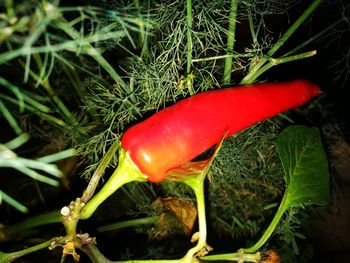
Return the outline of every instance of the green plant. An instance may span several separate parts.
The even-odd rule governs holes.
[[[84,205],[95,197],[95,192],[104,173],[109,174],[110,167],[115,166],[118,158],[117,150],[121,133],[135,122],[164,107],[197,92],[240,83],[247,84],[255,82],[274,66],[281,64],[314,56],[317,52],[301,49],[312,43],[313,37],[296,47],[287,45],[290,38],[307,20],[322,1],[314,0],[284,32],[273,39],[264,20],[269,14],[284,13],[290,8],[289,1],[167,1],[134,1],[126,6],[114,2],[101,2],[98,7],[66,5],[57,1],[25,1],[19,4],[6,0],[1,4],[0,29],[0,84],[3,89],[0,94],[0,110],[3,116],[2,121],[12,128],[16,137],[26,132],[34,139],[49,140],[59,138],[59,149],[76,148],[89,184],[81,196],[62,208],[59,215],[55,212],[28,219],[12,226],[5,226],[1,234],[7,239],[12,239],[16,232],[33,229],[46,224],[62,221],[67,234],[25,250],[0,254],[1,259],[5,262],[10,262],[17,258],[45,247],[63,247],[62,262],[69,254],[79,261],[78,248],[96,262],[109,262],[95,246],[95,239],[87,234],[82,234],[78,224]],[[193,175],[181,183],[167,182],[157,186],[148,184],[131,184],[120,189],[122,193],[142,210],[137,212],[138,217],[151,215],[136,222],[140,224],[151,224],[161,217],[150,208],[150,201],[166,190],[177,195],[194,190],[190,198],[197,203],[199,227],[199,234],[194,236],[195,246],[185,251],[177,262],[195,262],[199,260],[235,260],[257,262],[263,257],[259,252],[273,232],[280,218],[294,206],[327,202],[327,186],[326,161],[319,136],[315,129],[297,126],[282,133],[278,143],[269,143],[270,138],[276,139],[281,130],[283,120],[292,121],[287,115],[283,115],[271,122],[255,126],[227,141],[208,158],[193,168]],[[226,200],[226,204],[231,204],[240,198],[245,184],[249,184],[248,193],[259,194],[263,199],[254,212],[257,216],[244,224],[249,207],[243,209],[237,204],[223,214],[223,221],[234,236],[243,235],[253,241],[261,231],[259,227],[266,209],[271,216],[282,197],[283,173],[277,157],[276,144],[284,166],[295,167],[295,163],[285,163],[290,156],[299,156],[301,171],[295,174],[286,173],[286,193],[271,225],[256,244],[248,248],[226,255],[206,255],[211,249],[207,244],[206,216],[212,212],[205,209],[204,190],[204,180],[209,173],[208,185],[211,197],[222,190],[236,191],[217,200]],[[243,48],[239,43],[240,24],[236,22],[247,22],[252,42]],[[310,199],[297,193],[298,187],[313,188],[317,181],[318,191]],[[231,154],[245,160],[231,166],[228,158]],[[248,229],[249,235],[232,228],[236,225]],[[304,144],[312,145],[304,155],[300,150]],[[125,221],[123,227],[134,225],[135,221]],[[15,161],[35,161],[33,156]],[[254,141],[264,142],[264,147],[258,148]],[[294,149],[286,141],[298,143]],[[294,150],[296,155],[288,155],[288,150]],[[309,164],[310,156],[318,162]],[[12,148],[5,144],[7,149],[19,151],[16,147]],[[246,198],[250,203],[254,203],[254,198]],[[133,167],[125,165],[126,172]],[[247,170],[254,168],[250,176]],[[256,163],[252,156],[258,156]],[[149,257],[155,257],[150,250]],[[321,178],[313,178],[317,173]]]

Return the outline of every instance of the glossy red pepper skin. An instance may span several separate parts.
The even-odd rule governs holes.
[[[174,168],[178,167],[191,160],[220,141],[224,135],[227,137],[254,124],[292,108],[300,106],[319,93],[319,88],[310,82],[302,80],[296,80],[291,82],[281,83],[264,83],[203,92],[183,100],[154,114],[149,118],[127,130],[121,140],[122,147],[130,154],[131,159],[136,165],[148,178],[152,182],[160,182],[164,180],[168,171]]]

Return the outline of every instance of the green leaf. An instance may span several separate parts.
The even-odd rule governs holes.
[[[285,173],[285,179],[287,184],[285,204],[285,210],[292,206],[295,206],[311,204],[326,204],[329,200],[329,183],[328,164],[326,154],[323,147],[319,131],[317,128],[311,128],[299,125],[293,125],[285,129],[280,135],[277,140],[277,146],[280,157]]]
[[[325,204],[329,202],[329,179],[327,158],[324,150],[319,132],[317,128],[311,128],[299,125],[292,125],[285,129],[279,136],[277,140],[277,147],[284,170],[287,187],[279,207],[273,219],[259,240],[253,246],[240,250],[244,252],[249,253],[257,251],[268,239],[273,233],[284,213],[290,208],[304,205],[315,204]]]

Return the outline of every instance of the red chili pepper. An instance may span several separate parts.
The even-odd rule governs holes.
[[[123,149],[129,152],[131,159],[136,165],[148,178],[152,182],[160,182],[165,179],[168,171],[184,164],[219,142],[223,136],[227,137],[256,123],[287,110],[301,105],[319,93],[319,88],[310,82],[302,80],[296,80],[291,82],[281,83],[264,83],[203,92],[183,100],[158,112],[144,121],[128,129],[121,139]]]

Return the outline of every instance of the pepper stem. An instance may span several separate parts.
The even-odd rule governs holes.
[[[186,262],[191,262],[195,255],[200,253],[207,248],[206,239],[207,241],[207,226],[206,222],[205,201],[205,194],[204,183],[206,176],[206,172],[202,172],[194,176],[189,177],[182,181],[184,183],[192,188],[195,194],[197,205],[198,216],[199,234],[198,241],[195,247],[191,248],[182,259]]]
[[[92,197],[92,198],[85,206],[82,210],[80,214],[80,219],[88,219],[92,215],[102,202],[103,202],[111,195],[122,186],[127,183],[135,181],[146,181],[146,177],[136,166],[131,159],[128,152],[127,152],[122,148],[120,148],[119,157],[119,162],[117,168],[109,179],[98,193]]]

